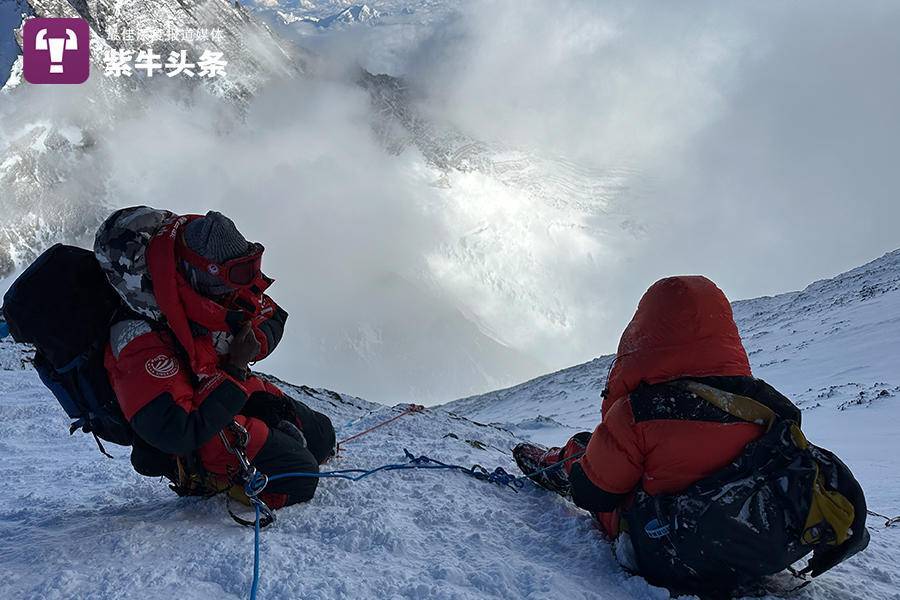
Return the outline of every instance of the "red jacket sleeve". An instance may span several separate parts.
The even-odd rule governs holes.
[[[220,370],[196,384],[192,380],[190,372],[175,350],[174,345],[165,333],[152,331],[132,339],[115,357],[110,347],[106,351],[106,365],[111,384],[125,416],[142,439],[163,452],[179,455],[187,454],[200,447],[231,422],[244,405],[250,393],[259,389],[262,383],[255,377],[243,382]]]
[[[262,360],[272,353],[282,338],[288,314],[265,294],[262,299],[262,309],[260,315],[252,321],[255,336],[260,345],[260,350],[254,360],[258,361]]]
[[[634,419],[631,408],[631,402],[626,398],[615,403],[593,434],[587,447],[585,456],[580,461],[583,471],[593,485],[610,494],[629,494],[641,480],[643,473],[644,452],[634,426]]]

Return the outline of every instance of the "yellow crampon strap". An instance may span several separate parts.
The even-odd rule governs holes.
[[[227,494],[229,498],[247,507],[251,507],[252,503],[246,494],[243,486],[235,484],[227,489]]]
[[[172,487],[179,495],[194,496],[213,496],[227,491],[231,496],[234,492],[234,499],[246,504],[250,504],[241,486],[233,484],[218,476],[203,472],[199,472],[191,469],[187,461],[182,457],[176,457],[177,471],[177,483]],[[239,498],[234,489],[235,487],[243,496],[243,501]]]

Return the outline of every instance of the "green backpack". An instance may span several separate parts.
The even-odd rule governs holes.
[[[807,566],[796,574],[818,576],[868,546],[869,539],[866,523],[866,504],[862,489],[846,465],[833,454],[808,442],[796,423],[780,417],[759,401],[691,381],[674,383],[737,418],[768,427],[764,435],[747,446],[742,454],[730,465],[678,494],[651,496],[639,490],[632,506],[623,514],[623,525],[631,539],[640,574],[653,584],[684,591],[726,591],[757,583],[761,578],[784,571],[808,554],[813,555]]]

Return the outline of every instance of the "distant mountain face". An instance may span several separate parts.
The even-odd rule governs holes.
[[[900,397],[900,367],[897,350],[900,337],[900,249],[863,266],[828,280],[815,282],[802,291],[732,303],[734,313],[756,376],[766,380],[788,396],[803,409],[846,410],[883,402],[897,402]],[[457,414],[483,422],[498,423],[515,431],[528,432],[530,437],[552,443],[566,434],[581,430],[592,430],[600,420],[600,398],[614,355],[607,355],[587,363],[537,378],[514,387],[447,403],[444,408]]]
[[[173,49],[199,53],[203,50],[220,51],[229,63],[226,77],[187,80],[186,85],[206,85],[211,92],[234,103],[246,102],[267,80],[301,75],[307,67],[307,55],[280,40],[250,17],[243,7],[224,0],[155,0],[125,3],[102,0],[17,0],[3,3],[0,12],[0,66],[10,65],[14,73],[0,95],[0,192],[0,204],[4,217],[0,230],[0,278],[26,265],[54,242],[88,243],[95,228],[119,200],[110,198],[105,166],[95,152],[95,143],[113,123],[109,117],[128,105],[141,106],[147,102],[150,81],[137,75],[127,78],[103,77],[103,56],[112,49],[139,49],[149,47],[165,58]],[[20,52],[22,15],[41,17],[80,17],[88,20],[92,33],[91,55],[93,75],[81,98],[93,103],[94,110],[56,116],[32,111],[28,85],[19,85],[20,58],[10,54]],[[178,30],[216,29],[221,34],[201,40],[123,41],[127,31],[136,32],[162,27]]]
[[[418,12],[423,18],[435,12],[443,13],[452,8],[439,0],[371,0],[364,2],[357,0],[242,0],[242,3],[255,12],[277,14],[285,24],[297,23],[315,26],[322,29],[337,28],[362,24],[371,24],[382,17],[392,17],[400,15],[410,15]]]
[[[326,16],[317,16],[307,9],[299,10],[292,10],[288,7],[280,8],[268,8],[265,3],[257,10],[263,14],[269,11],[284,25],[290,26],[296,24],[314,26],[319,29],[343,28],[360,24],[370,24],[381,16],[379,12],[365,4],[346,7]],[[321,9],[314,12],[321,14]]]
[[[349,7],[335,14],[318,21],[317,26],[325,28],[342,25],[349,25],[370,23],[379,17],[380,13],[376,10],[371,8],[367,5],[363,4]]]

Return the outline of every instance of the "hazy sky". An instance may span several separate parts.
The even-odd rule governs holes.
[[[534,319],[499,319],[501,336],[529,349],[554,368],[612,350],[641,293],[654,279],[682,272],[710,275],[734,300],[798,289],[819,278],[829,277],[900,247],[900,152],[900,5],[891,2],[693,3],[615,3],[590,1],[555,3],[550,13],[545,2],[476,2],[411,43],[406,54],[389,44],[390,53],[378,52],[382,44],[377,27],[364,37],[359,58],[374,70],[398,70],[427,90],[425,105],[473,136],[566,156],[600,169],[624,165],[635,171],[630,182],[636,191],[617,201],[595,220],[628,225],[618,233],[610,226],[593,240],[592,263],[572,267],[574,275],[558,293],[571,317],[567,325],[548,335],[534,335]],[[558,241],[557,253],[545,255],[551,269],[570,258],[572,248]],[[545,288],[559,283],[548,277]],[[360,33],[346,35],[358,43]]]
[[[625,163],[636,168],[652,189],[626,211],[648,227],[645,237],[631,251],[614,283],[633,280],[632,293],[658,275],[685,272],[708,273],[737,298],[796,289],[819,277],[830,276],[900,246],[900,171],[897,167],[900,131],[900,4],[873,2],[853,5],[842,2],[735,3],[613,4],[592,2],[562,3],[550,16],[544,3],[527,3],[518,10],[493,10],[491,19],[474,12],[443,49],[437,76],[429,62],[419,70],[441,90],[455,119],[474,131],[558,151],[598,165]]]
[[[406,77],[420,111],[431,121],[540,165],[575,164],[541,192],[478,172],[439,173],[413,146],[398,156],[387,154],[372,129],[373,115],[365,92],[340,77],[273,85],[252,103],[242,125],[212,99],[199,97],[191,107],[162,98],[124,112],[98,142],[91,169],[110,173],[109,204],[119,206],[143,203],[180,211],[218,209],[232,215],[245,234],[267,245],[266,268],[278,281],[272,292],[292,313],[290,331],[278,353],[261,366],[295,382],[326,386],[384,401],[450,399],[611,353],[642,292],[659,276],[705,273],[735,299],[794,290],[900,248],[900,110],[900,5],[894,2],[634,3],[505,0],[465,3],[427,19],[397,18],[316,38],[315,45],[338,74],[351,64]],[[574,203],[562,193],[570,174],[621,174]],[[492,363],[451,370],[449,363],[483,350],[488,337],[510,347]],[[56,111],[68,120],[81,109],[70,93]]]

